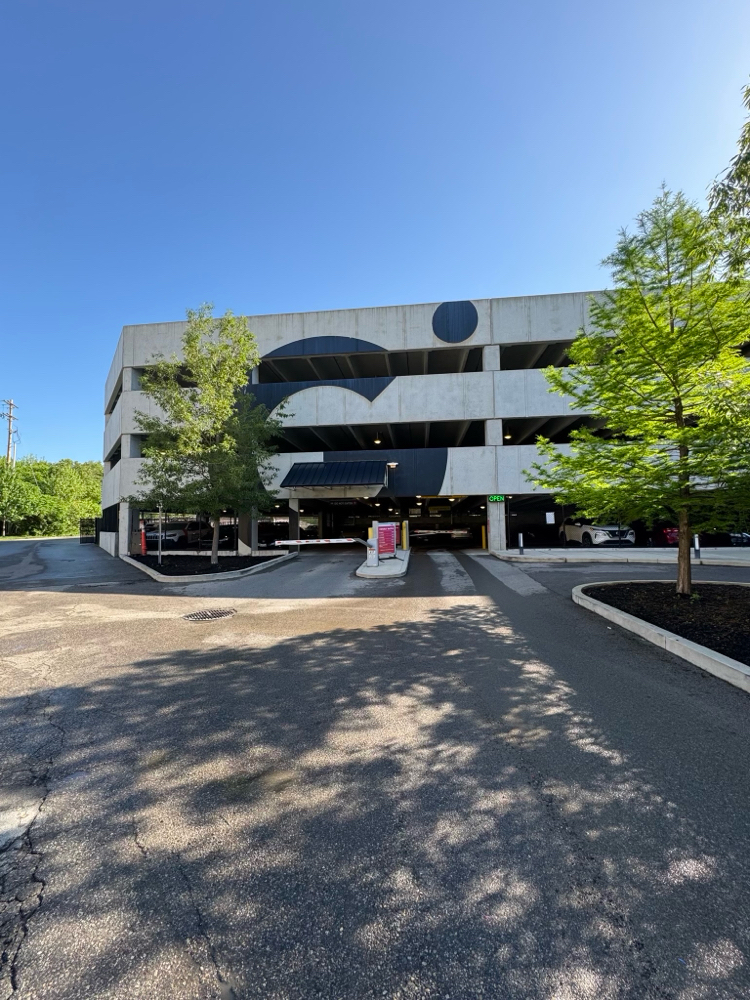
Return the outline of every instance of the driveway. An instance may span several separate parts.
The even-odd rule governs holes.
[[[4,800],[0,826],[0,937],[6,958],[0,996],[32,1000],[192,998],[334,998],[567,1000],[744,998],[750,995],[750,929],[748,696],[574,606],[569,590],[590,572],[579,566],[514,566],[467,553],[416,552],[406,579],[371,583],[352,576],[361,552],[315,552],[246,580],[167,589],[119,575],[122,567],[98,552],[74,560],[65,583],[51,565],[57,559],[38,542],[35,576],[0,579],[0,762]],[[181,617],[192,610],[234,608],[232,617],[194,623]],[[668,577],[669,568],[617,567],[617,578]],[[703,578],[747,579],[742,570],[701,568]],[[613,579],[597,566],[593,578]]]

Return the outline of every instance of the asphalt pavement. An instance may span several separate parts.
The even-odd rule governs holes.
[[[750,996],[749,764],[748,696],[571,603],[572,586],[597,579],[671,578],[672,567],[509,564],[478,554],[417,550],[405,579],[363,582],[353,575],[362,553],[344,549],[309,552],[268,572],[236,581],[164,587],[90,546],[66,542],[0,542],[0,999],[138,998],[288,1000],[335,998],[558,1000],[720,1000]],[[696,579],[749,579],[746,569],[697,567]],[[234,610],[232,616],[195,623],[181,617],[195,610]]]

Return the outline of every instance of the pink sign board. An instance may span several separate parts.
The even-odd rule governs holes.
[[[380,557],[394,556],[396,548],[396,523],[380,523],[378,526],[378,552]]]

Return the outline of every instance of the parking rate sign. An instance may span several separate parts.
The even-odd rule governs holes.
[[[378,528],[378,551],[380,557],[394,556],[396,549],[396,527],[395,523],[379,523]]]

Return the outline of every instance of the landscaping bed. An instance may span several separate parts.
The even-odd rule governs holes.
[[[712,584],[702,583],[695,585],[692,598],[677,596],[674,582],[634,582],[584,587],[585,594],[610,606],[744,663],[750,665],[750,588],[731,584]]]
[[[171,576],[194,575],[226,572],[250,568],[279,558],[279,556],[220,556],[218,564],[212,565],[210,561],[210,555],[203,556],[175,555],[163,554],[161,566],[157,556],[149,554],[131,556],[135,560],[162,574]]]

